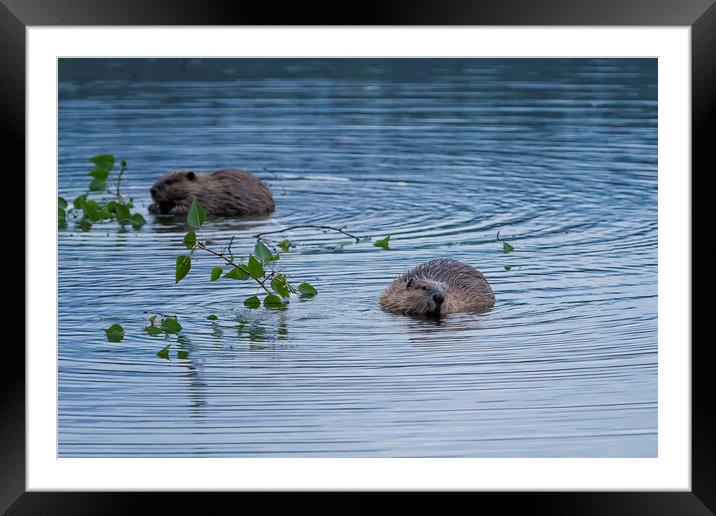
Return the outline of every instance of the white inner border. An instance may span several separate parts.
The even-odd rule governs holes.
[[[691,328],[690,323],[690,148],[691,142],[690,27],[532,27],[289,28],[229,27],[86,27],[28,27],[27,32],[27,261],[27,371],[27,490],[186,490],[335,489],[404,490],[691,490],[690,389]],[[57,458],[57,324],[56,295],[57,57],[659,57],[658,110],[659,114],[658,273],[658,459],[288,459],[284,458],[106,459]]]

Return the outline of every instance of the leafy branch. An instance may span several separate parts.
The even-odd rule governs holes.
[[[284,233],[297,229],[317,229],[337,232],[347,236],[354,240],[354,243],[359,243],[363,241],[372,241],[371,237],[362,238],[350,233],[345,230],[345,226],[341,227],[337,227],[326,225],[313,225],[308,224],[304,225],[294,225],[282,229],[257,233],[254,237],[259,240],[272,247],[275,246],[273,241],[264,237],[267,235]],[[373,242],[374,246],[385,250],[389,250],[389,241],[392,236],[388,235],[382,239],[377,240]],[[287,239],[275,243],[275,245],[280,248],[285,252],[288,252],[289,248],[295,245]]]
[[[147,222],[140,213],[132,213],[133,204],[131,199],[125,200],[121,193],[120,186],[122,175],[127,168],[126,160],[121,159],[119,173],[117,178],[114,198],[109,201],[88,199],[89,195],[94,192],[109,192],[108,187],[109,176],[115,165],[115,155],[106,154],[94,156],[88,160],[94,163],[94,168],[87,174],[93,178],[88,185],[88,191],[75,198],[70,207],[66,199],[58,196],[58,228],[66,228],[68,221],[72,221],[81,229],[86,231],[90,229],[93,223],[108,220],[116,220],[121,226],[130,225],[136,228],[140,227]]]
[[[287,304],[291,295],[296,294],[302,297],[314,297],[318,291],[308,283],[304,282],[295,287],[290,282],[282,270],[277,270],[273,264],[280,259],[280,254],[269,249],[262,240],[258,237],[252,253],[245,262],[236,260],[232,251],[233,237],[225,248],[219,251],[210,247],[207,242],[198,238],[195,231],[190,231],[184,236],[183,243],[185,247],[191,251],[190,255],[181,255],[177,258],[175,270],[176,283],[182,280],[191,270],[191,254],[197,250],[204,251],[222,260],[223,265],[214,267],[211,272],[210,281],[215,281],[221,279],[232,279],[242,281],[253,280],[266,295],[262,300],[256,295],[251,296],[244,300],[244,305],[250,308],[258,308],[262,304],[268,308],[280,308]],[[187,215],[187,223],[193,228],[200,229],[206,220],[206,213],[200,203],[194,199]]]

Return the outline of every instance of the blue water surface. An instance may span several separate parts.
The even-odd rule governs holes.
[[[657,449],[657,60],[618,59],[436,60],[203,60],[61,60],[59,91],[59,194],[70,201],[87,189],[90,156],[111,152],[129,163],[121,187],[148,221],[139,231],[103,222],[84,232],[71,225],[59,231],[59,453],[60,457],[129,456],[156,457],[656,457]],[[190,274],[177,285],[173,273],[186,228],[181,220],[161,221],[148,213],[150,185],[161,173],[178,166],[204,172],[230,166],[250,170],[271,186],[278,210],[266,220],[210,219],[200,234],[220,248],[234,236],[233,252],[246,257],[257,233],[302,224],[342,226],[362,237],[391,237],[389,251],[330,232],[299,230],[284,235],[299,244],[279,260],[294,282],[310,281],[320,293],[308,302],[293,298],[286,311],[249,310],[242,300],[258,291],[251,282],[208,281],[215,257],[195,253]],[[482,315],[452,314],[438,322],[383,313],[376,302],[383,288],[397,275],[424,260],[451,256],[481,269],[497,294],[495,309]],[[179,337],[152,337],[143,331],[148,316],[175,313],[184,327]],[[116,322],[126,328],[123,342],[108,343],[103,330]],[[155,354],[170,343],[168,360]],[[503,240],[515,248],[503,253]]]

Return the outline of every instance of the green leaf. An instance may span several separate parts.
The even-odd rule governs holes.
[[[255,279],[258,279],[264,276],[264,270],[261,264],[252,254],[249,258],[247,268],[250,276]]]
[[[197,228],[201,228],[202,224],[206,221],[206,214],[203,208],[195,197],[193,200],[187,216],[187,223],[191,226]]]
[[[86,200],[87,194],[83,194],[74,199],[73,204],[73,205],[75,209],[82,209],[84,205]]]
[[[376,241],[373,244],[374,246],[379,247],[385,250],[389,250],[389,241],[391,237],[390,235],[389,235],[384,238]]]
[[[98,155],[88,159],[95,164],[99,168],[109,171],[111,171],[114,166],[115,160],[115,156],[107,154]]]
[[[178,321],[176,317],[167,317],[162,320],[160,327],[163,331],[169,334],[175,334],[181,331],[182,327]]]
[[[268,308],[275,308],[283,306],[286,301],[284,301],[279,297],[273,294],[268,294],[264,299],[264,306]]]
[[[223,278],[233,279],[240,280],[245,280],[250,277],[249,273],[245,270],[245,265],[241,265],[233,268],[229,272],[224,275]]]
[[[304,282],[298,285],[298,287],[299,291],[303,297],[311,297],[316,295],[317,294],[317,290],[310,284],[306,282]]]
[[[100,209],[99,203],[97,201],[85,199],[81,207],[84,216],[88,216],[93,213],[98,212]]]
[[[279,248],[280,248],[285,252],[289,252],[290,242],[288,239],[284,239],[277,244]]]
[[[122,159],[120,162],[121,169],[122,168],[127,168],[127,164],[126,160]]]
[[[505,265],[504,268],[505,271],[509,271],[511,270],[511,266],[507,265]]]
[[[192,231],[187,233],[184,237],[183,242],[185,246],[189,249],[193,249],[196,243],[196,236],[195,232]]]
[[[65,222],[66,220],[66,211],[62,207],[58,207],[58,222]]]
[[[219,279],[220,278],[223,271],[223,269],[222,268],[217,266],[217,267],[212,268],[211,275],[211,281],[215,281]]]
[[[102,191],[106,190],[107,186],[107,182],[103,179],[95,178],[90,182],[89,186],[89,190],[94,192],[98,191]]]
[[[109,170],[104,168],[96,168],[91,171],[87,174],[97,179],[105,182],[109,174]]]
[[[150,326],[145,328],[146,333],[147,333],[151,336],[157,336],[162,334],[163,332],[164,331],[160,328],[155,326]]]
[[[288,298],[290,295],[290,291],[287,280],[284,275],[278,274],[272,278],[271,285],[273,290],[284,298]]]
[[[114,324],[108,328],[104,330],[106,334],[108,342],[119,342],[123,340],[125,334],[124,330],[122,326],[118,324]]]
[[[67,207],[67,201],[62,197],[58,197],[58,206],[61,208],[66,209]]]
[[[209,314],[211,315],[207,316],[207,319],[210,320],[214,321],[218,319],[218,317],[214,314]]]
[[[77,222],[77,226],[83,231],[88,231],[92,228],[92,223],[85,217],[84,217]]]
[[[189,352],[184,350],[178,350],[177,353],[177,359],[187,359],[189,356]]]
[[[129,206],[115,201],[111,201],[107,203],[107,209],[110,210],[110,209],[115,213],[117,220],[121,223],[126,223],[133,220],[132,218]]]
[[[182,255],[177,258],[176,265],[176,279],[175,284],[177,283],[187,275],[190,270],[191,266],[191,261],[190,256]]]
[[[95,222],[106,218],[110,218],[109,214],[103,208],[99,203],[93,200],[85,200],[83,204],[82,209],[84,214],[90,221]]]
[[[265,264],[272,260],[273,256],[271,252],[264,244],[261,240],[258,240],[255,246],[254,253],[256,257],[261,264]]]
[[[506,254],[514,250],[514,247],[506,242],[503,241],[503,252]]]
[[[246,299],[243,304],[247,307],[252,309],[260,307],[261,303],[259,299],[256,295],[255,295]]]
[[[132,225],[135,227],[140,227],[145,224],[146,224],[146,221],[141,214],[137,213],[133,213],[131,217]]]
[[[170,358],[169,357],[169,345],[167,345],[167,346],[163,348],[158,352],[156,354],[159,358],[166,359]]]
[[[111,200],[107,202],[105,206],[105,210],[112,215],[116,215],[116,211],[117,207],[119,204],[116,200]]]

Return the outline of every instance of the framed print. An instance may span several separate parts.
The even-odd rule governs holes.
[[[357,491],[468,491],[472,496],[513,497],[544,512],[648,514],[662,512],[708,514],[713,510],[713,425],[705,344],[691,339],[691,170],[705,167],[714,112],[714,2],[626,2],[610,10],[587,2],[483,4],[454,8],[423,3],[407,11],[369,5],[354,21],[327,13],[319,25],[309,11],[247,14],[236,6],[179,4],[169,16],[151,1],[131,10],[125,1],[78,9],[76,3],[3,2],[4,115],[24,177],[26,239],[26,350],[11,363],[25,364],[24,373],[5,379],[2,507],[17,515],[52,508],[76,512],[135,512],[144,502],[116,491],[350,491],[353,503],[362,504]]]

